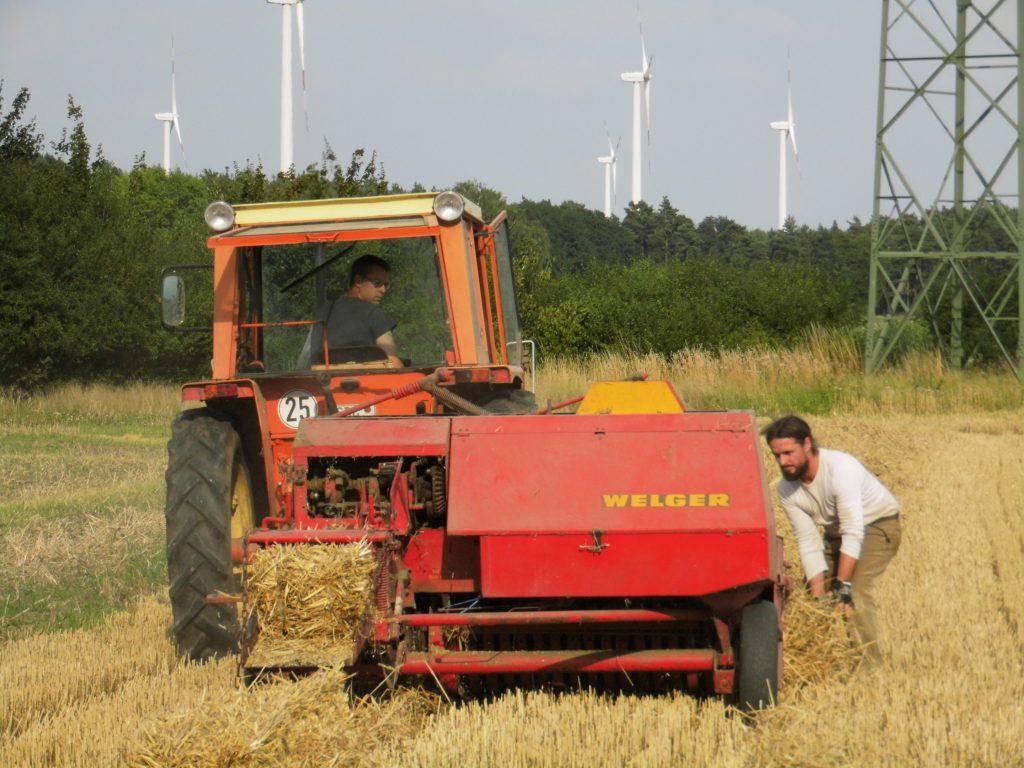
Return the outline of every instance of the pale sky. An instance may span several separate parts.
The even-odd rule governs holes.
[[[304,132],[295,45],[295,160],[299,167],[319,160],[325,136],[343,160],[357,146],[377,150],[392,182],[442,187],[471,177],[504,192],[509,199],[576,200],[596,209],[603,205],[603,172],[595,157],[607,152],[604,124],[621,143],[617,185],[620,210],[630,196],[631,86],[620,81],[619,73],[641,68],[636,3],[625,0],[350,2],[307,0],[305,6],[310,132]],[[785,118],[786,47],[790,48],[801,177],[790,160],[790,211],[800,224],[827,224],[870,214],[881,4],[864,0],[642,0],[641,9],[649,54],[653,57],[651,175],[645,178],[644,197],[655,206],[664,194],[694,220],[724,214],[750,227],[774,227],[777,202],[778,144],[768,122]],[[60,135],[68,93],[83,107],[89,139],[122,168],[143,151],[152,165],[161,159],[161,127],[152,114],[170,109],[169,38],[175,36],[179,114],[191,172],[259,159],[273,172],[279,159],[280,11],[263,0],[208,0],[141,1],[0,0],[0,67],[6,105],[21,85],[32,90],[30,110],[50,140]],[[171,163],[183,164],[175,143]]]

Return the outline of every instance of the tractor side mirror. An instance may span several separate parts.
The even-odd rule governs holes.
[[[170,328],[176,328],[183,324],[185,317],[185,296],[184,281],[180,275],[172,274],[165,274],[162,279],[161,296],[161,319],[164,326]]]
[[[178,332],[210,332],[212,328],[212,306],[208,302],[212,301],[212,264],[180,264],[166,267],[161,273],[160,306],[161,321],[164,328]],[[189,280],[199,279],[198,283],[191,283],[188,291],[192,297],[187,317],[185,296],[186,292],[185,284],[187,275],[194,275]]]

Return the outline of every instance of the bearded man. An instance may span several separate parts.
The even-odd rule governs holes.
[[[879,637],[875,591],[877,581],[897,552],[901,540],[900,505],[891,492],[852,455],[836,450],[819,448],[806,421],[790,414],[773,422],[762,431],[784,477],[777,485],[780,501],[793,529],[811,596],[825,597],[829,588],[865,648],[866,657],[872,662],[880,660]]]

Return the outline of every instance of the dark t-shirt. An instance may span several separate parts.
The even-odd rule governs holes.
[[[329,349],[345,347],[373,347],[380,336],[394,329],[397,324],[385,310],[373,303],[349,296],[342,296],[331,302],[327,302],[317,310],[316,319],[325,322]],[[323,355],[322,325],[318,323],[313,328],[311,343],[311,354],[313,363],[321,363]]]

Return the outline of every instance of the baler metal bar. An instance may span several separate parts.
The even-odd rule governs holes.
[[[522,611],[410,614],[396,617],[395,621],[410,627],[449,626],[500,626],[523,625],[575,625],[617,623],[674,623],[707,620],[711,617],[706,610],[694,609],[647,610],[643,609],[541,611]]]
[[[584,650],[572,651],[546,651],[452,652],[435,655],[419,652],[408,654],[399,666],[399,673],[408,675],[480,674],[571,673],[660,672],[695,672],[714,671],[716,651],[692,649],[663,649],[628,652]]]
[[[260,530],[250,533],[246,539],[249,544],[265,545],[270,544],[320,543],[352,543],[360,541],[383,542],[387,540],[390,534],[386,531],[375,531],[360,529],[293,529],[289,530]]]

